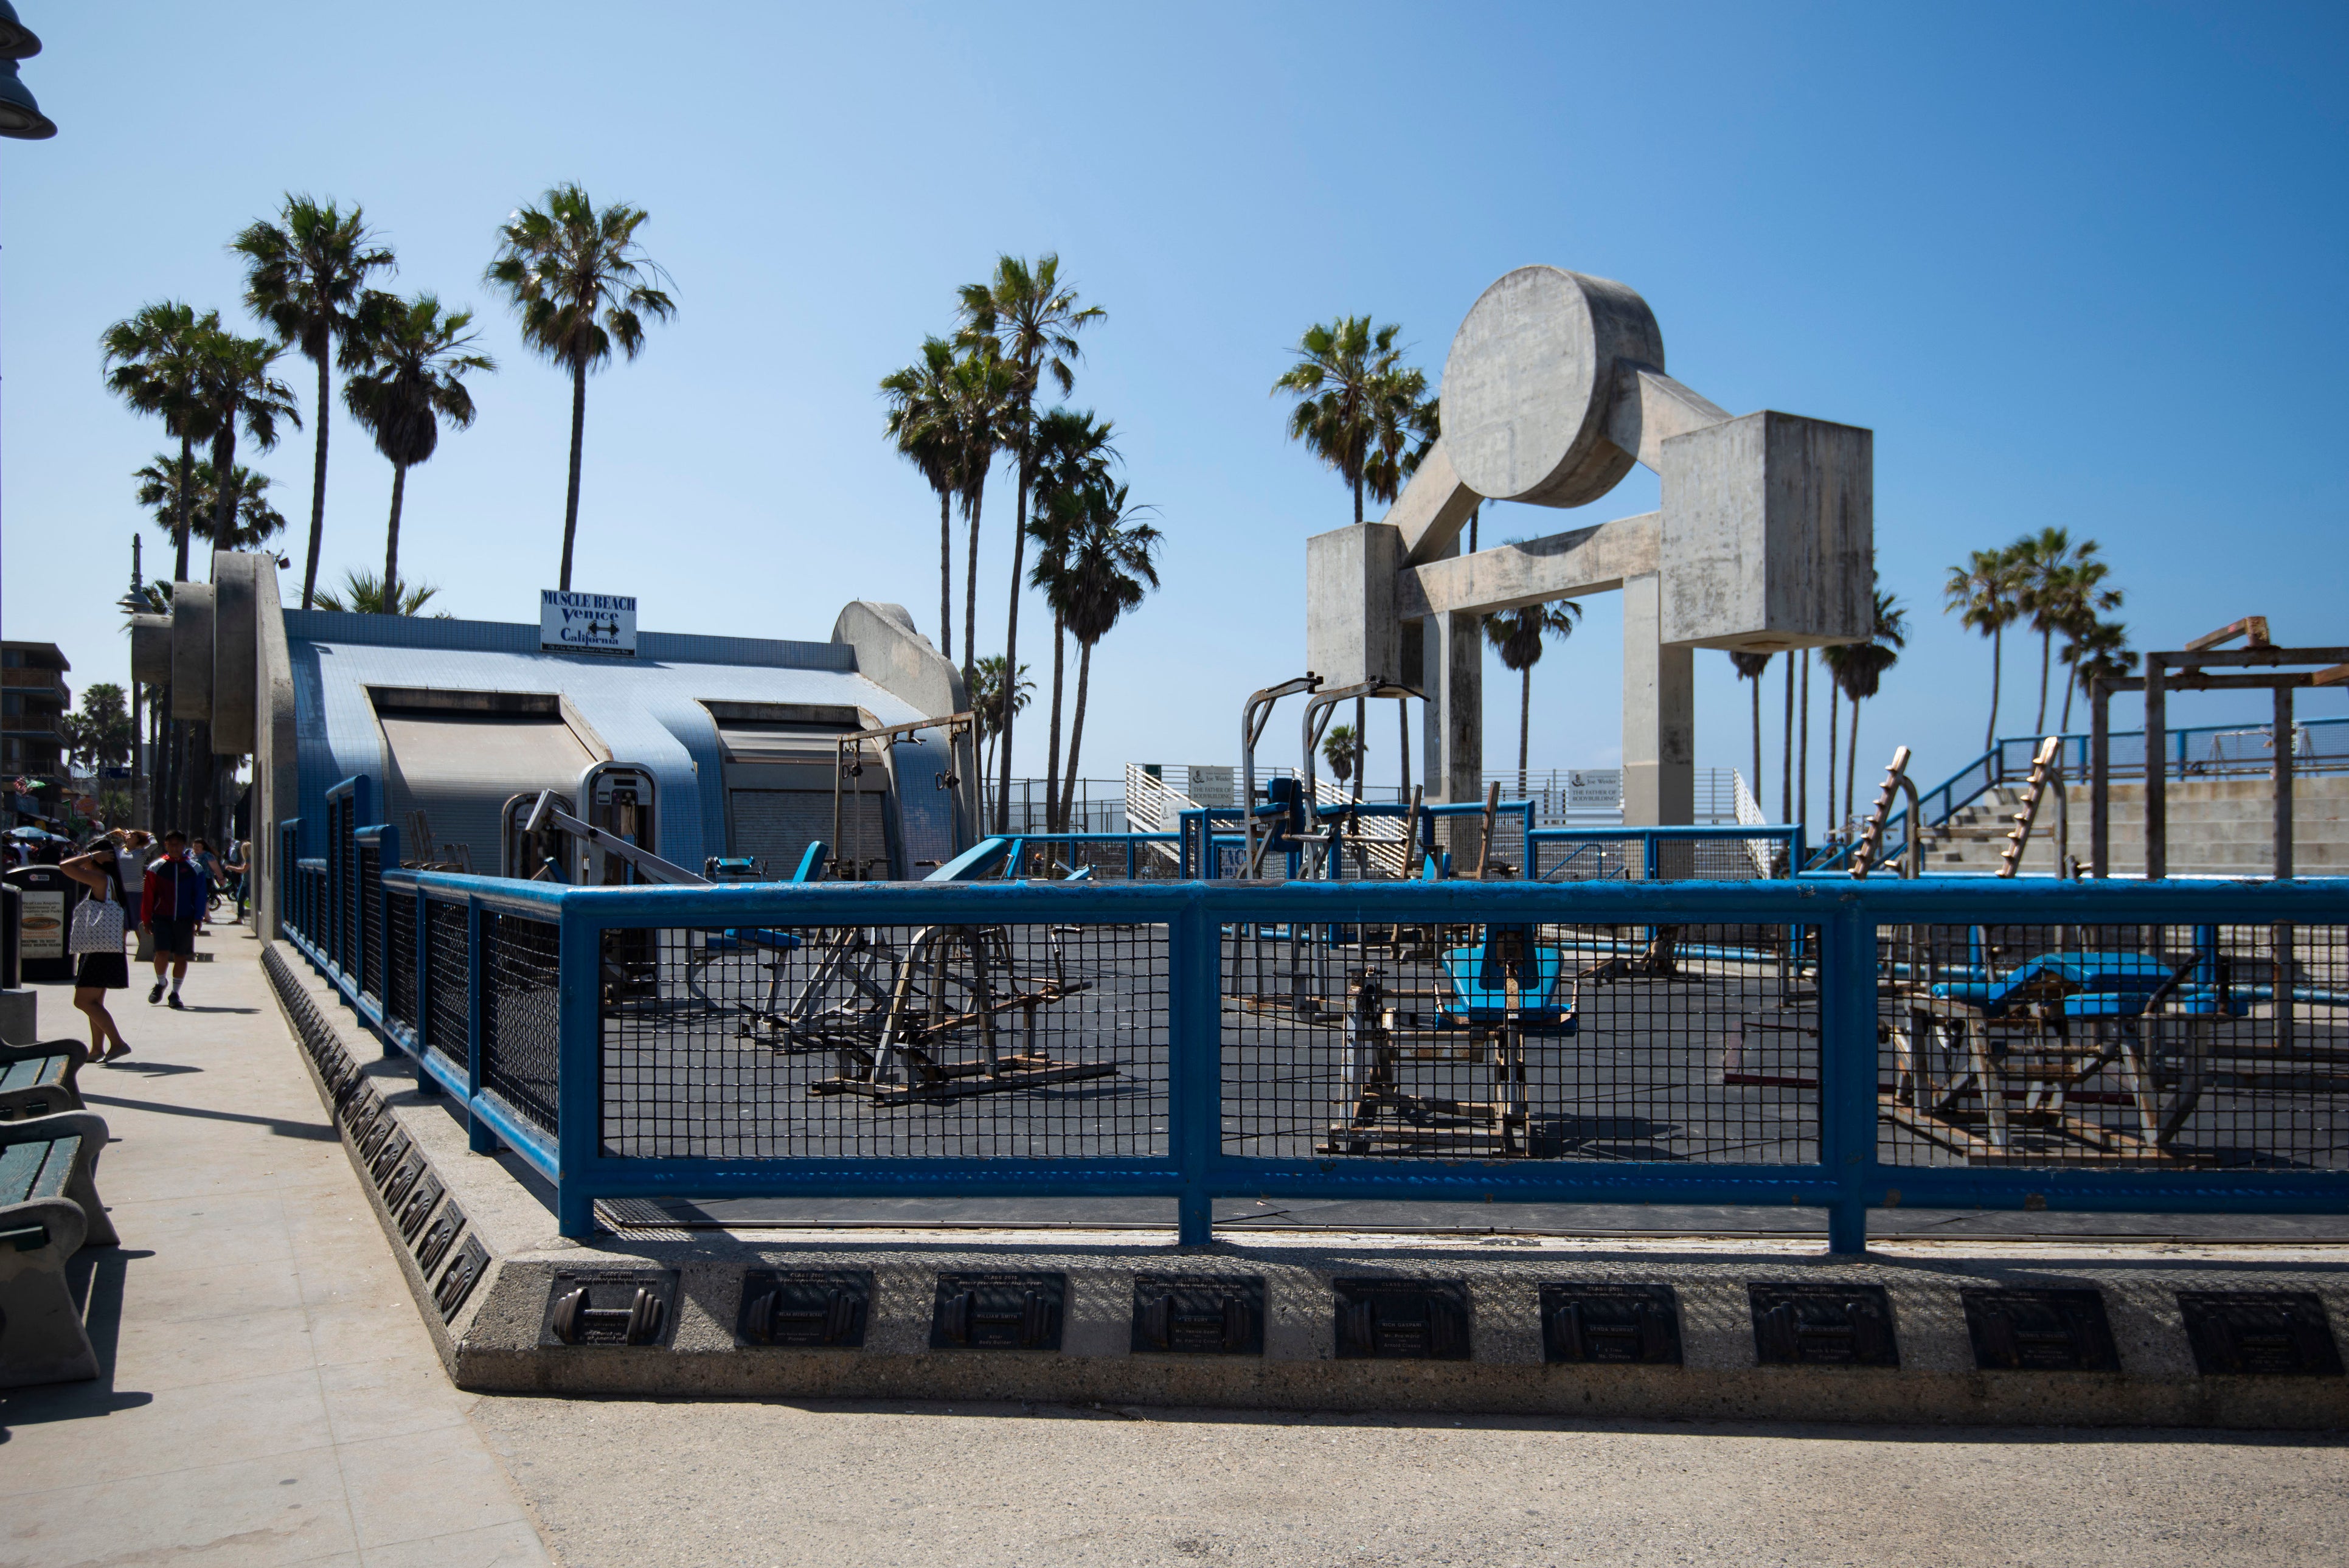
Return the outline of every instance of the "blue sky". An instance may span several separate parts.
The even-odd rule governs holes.
[[[527,620],[559,553],[568,397],[479,281],[501,218],[560,179],[649,208],[647,246],[675,277],[678,318],[590,387],[577,588],[638,593],[646,626],[823,638],[845,598],[899,600],[930,630],[936,606],[936,504],[883,439],[875,381],[950,323],[954,290],[1007,252],[1050,251],[1109,320],[1089,335],[1074,401],[1116,421],[1134,496],[1161,509],[1166,588],[1101,649],[1084,771],[1107,776],[1126,760],[1227,761],[1240,699],[1302,665],[1302,538],[1349,519],[1343,487],[1287,440],[1270,385],[1304,325],[1348,311],[1398,322],[1433,377],[1465,308],[1503,271],[1538,260],[1626,281],[1656,309],[1674,375],[1737,413],[1769,407],[1874,428],[1879,566],[1916,631],[1863,730],[1864,778],[1902,740],[1929,784],[1978,750],[1987,698],[1988,651],[1939,613],[1941,576],[1968,550],[2054,523],[2104,542],[2139,648],[2262,612],[2285,641],[2349,643],[2344,538],[2344,14],[2336,6],[838,6],[607,5],[207,7],[23,0],[47,48],[23,74],[62,131],[47,144],[0,143],[1,608],[8,636],[58,640],[84,683],[126,663],[110,602],[127,578],[133,469],[164,442],[102,393],[95,341],[106,324],[164,295],[233,312],[240,281],[224,242],[292,189],[361,202],[402,259],[397,286],[478,304],[502,373],[478,385],[481,418],[409,480],[402,561],[461,616]],[[1619,748],[1619,612],[1603,596],[1535,676],[1534,765],[1604,766]],[[380,562],[390,470],[336,409],[323,579]],[[1699,654],[1699,760],[1743,762],[1746,705],[1723,655]],[[1009,585],[1009,483],[996,484],[981,550],[980,642],[999,644]],[[1643,471],[1583,515],[1495,508],[1487,537],[1539,534],[1653,506]],[[258,460],[298,531],[311,491],[306,433]],[[1488,766],[1514,762],[1514,682],[1492,668]],[[2221,722],[2250,711],[2211,696],[2180,699],[2172,723]],[[1021,650],[1041,674],[1050,656],[1027,614]],[[2309,696],[2310,715],[2349,714],[2349,695]],[[2037,675],[2013,652],[2010,694]]]

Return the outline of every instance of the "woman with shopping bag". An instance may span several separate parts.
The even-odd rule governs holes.
[[[91,891],[74,910],[67,945],[77,960],[73,1005],[88,1018],[91,1040],[90,1061],[109,1064],[131,1051],[105,1005],[105,992],[128,988],[129,970],[124,953],[129,893],[125,873],[126,863],[136,869],[138,854],[152,841],[142,831],[117,829],[83,854],[63,861],[58,870]]]

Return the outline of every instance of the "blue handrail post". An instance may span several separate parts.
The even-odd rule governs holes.
[[[1199,1248],[1212,1243],[1212,1197],[1207,1172],[1219,1146],[1221,1073],[1219,980],[1220,940],[1218,928],[1209,918],[1201,890],[1195,885],[1169,923],[1170,1146],[1182,1172],[1178,1203],[1178,1245]]]
[[[494,1156],[500,1145],[491,1124],[479,1114],[482,1087],[484,999],[486,995],[486,969],[483,948],[485,922],[479,896],[467,898],[466,1055],[468,1147],[472,1153]]]
[[[378,931],[380,934],[378,958],[380,973],[373,976],[362,974],[358,988],[364,991],[370,977],[379,988],[377,999],[384,1010],[384,1026],[379,1032],[384,1059],[403,1057],[407,1053],[394,1038],[388,1013],[390,992],[390,890],[382,874],[387,867],[396,867],[398,860],[398,828],[386,823],[374,830],[378,873],[375,897]],[[429,1075],[420,1070],[416,1074],[419,1090],[429,1092]],[[366,970],[363,941],[361,946],[361,970]]]
[[[1820,1142],[1822,1161],[1838,1191],[1829,1202],[1829,1253],[1842,1257],[1863,1254],[1867,1246],[1868,1182],[1874,1173],[1878,1113],[1878,1045],[1877,1035],[1878,989],[1875,923],[1864,911],[1848,906],[1830,911],[1819,927],[1821,949]]]
[[[560,1234],[571,1239],[584,1239],[594,1233],[594,1195],[585,1179],[601,1154],[600,930],[585,908],[567,903],[558,909],[558,961],[557,1206]]]

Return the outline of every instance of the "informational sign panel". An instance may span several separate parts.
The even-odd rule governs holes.
[[[1621,806],[1621,773],[1619,769],[1580,769],[1568,772],[1567,807],[1573,810],[1613,810]]]
[[[633,656],[636,650],[636,597],[542,590],[541,605],[542,649],[553,651]]]

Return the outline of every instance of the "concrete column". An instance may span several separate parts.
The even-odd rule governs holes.
[[[1624,584],[1622,751],[1624,822],[1636,826],[1689,824],[1693,818],[1693,648],[1664,645],[1661,640],[1662,603],[1659,575],[1628,578]]]
[[[1430,804],[1468,802],[1482,799],[1482,700],[1483,636],[1481,614],[1448,611],[1430,615],[1423,622],[1422,681],[1425,698],[1423,734],[1425,798]],[[1473,816],[1444,819],[1437,843],[1450,850],[1456,870],[1472,869],[1477,852],[1479,823]]]

